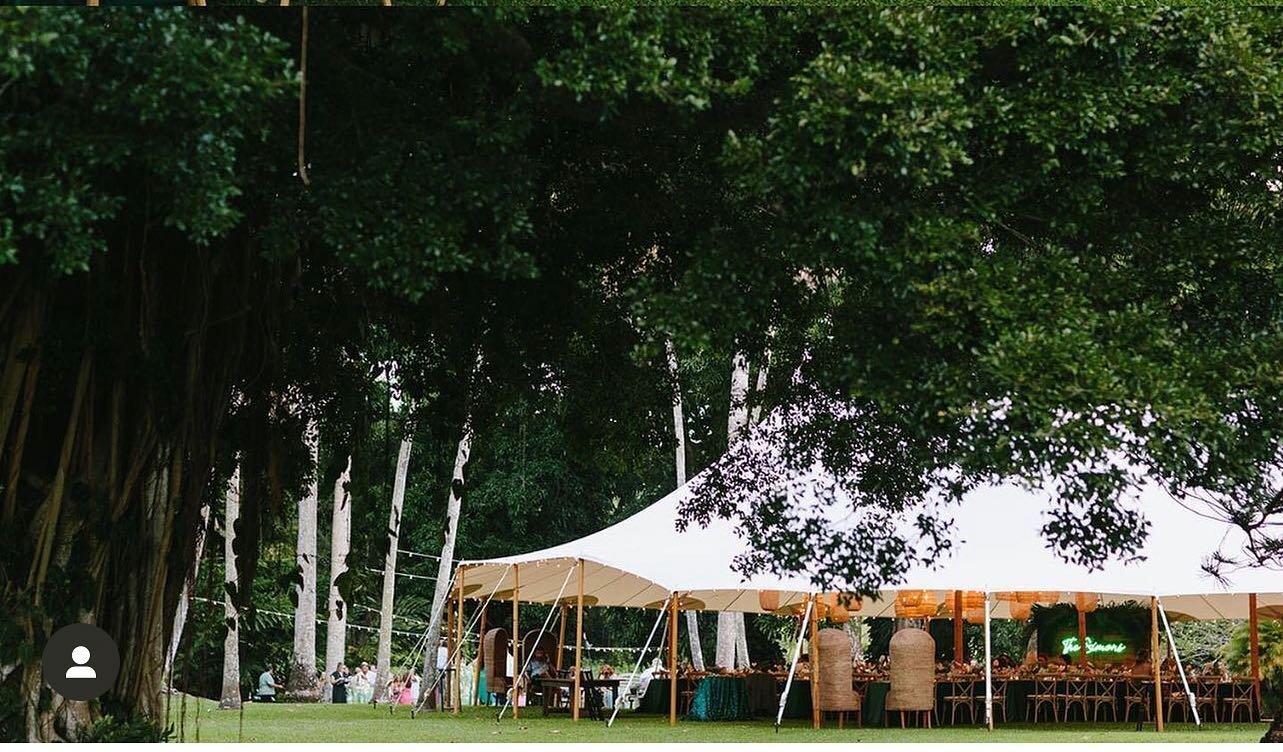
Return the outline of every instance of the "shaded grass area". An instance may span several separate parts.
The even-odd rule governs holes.
[[[1150,727],[1138,733],[1134,724],[1014,724],[990,733],[978,727],[945,727],[927,730],[873,727],[837,729],[834,725],[815,732],[806,721],[789,720],[777,735],[770,720],[746,722],[682,722],[670,729],[664,717],[621,714],[612,729],[603,723],[586,720],[574,725],[564,714],[545,718],[536,710],[514,722],[509,716],[497,724],[494,709],[468,708],[457,716],[427,711],[412,720],[404,707],[391,714],[386,707],[339,705],[246,704],[243,712],[218,710],[216,701],[187,698],[185,717],[180,712],[180,698],[174,697],[170,712],[176,733],[189,742],[645,742],[1153,742],[1257,742],[1267,724],[1216,724],[1200,730],[1189,724],[1172,724],[1161,736]]]

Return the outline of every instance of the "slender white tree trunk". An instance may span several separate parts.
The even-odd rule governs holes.
[[[338,580],[347,570],[347,560],[350,544],[351,500],[348,490],[352,461],[349,455],[345,468],[335,483],[331,523],[331,550],[325,664],[325,675],[329,676],[345,660],[346,638],[347,605],[338,587]],[[328,697],[329,693],[322,693]]]
[[[437,651],[440,641],[442,616],[449,592],[457,530],[465,484],[465,471],[470,455],[473,438],[473,426],[470,410],[465,419],[461,436],[458,443],[447,504],[447,516],[428,628],[424,660],[424,681],[431,685],[426,677],[435,676]]]
[[[380,702],[386,700],[388,680],[391,676],[391,640],[392,636],[398,542],[412,443],[408,435],[401,442],[397,461],[388,527],[388,548],[384,564],[375,682],[375,699]]]
[[[754,391],[754,403],[751,413],[751,425],[756,425],[761,422],[764,393],[767,385],[767,381],[771,362],[771,352],[769,348],[764,352],[763,361],[758,371]]]
[[[180,647],[192,595],[199,573],[199,568],[203,555],[211,508],[206,504],[201,507],[200,515],[201,523],[196,540],[194,561],[188,577],[184,580],[177,605],[164,667],[164,680],[167,686],[172,687],[173,664]]]
[[[743,351],[736,351],[733,357],[730,390],[730,406],[728,416],[728,449],[736,445],[742,436],[748,422],[749,368],[747,358]],[[748,661],[746,639],[741,637],[744,623],[743,615],[719,611],[716,650],[717,665],[723,668],[735,668],[737,664],[746,665]],[[740,644],[744,640],[742,648]]]
[[[319,440],[317,427],[312,423],[307,429],[305,439],[309,447],[313,477],[307,491],[298,502],[296,557],[299,579],[294,589],[296,600],[294,615],[294,639],[290,671],[285,694],[287,699],[294,701],[316,701],[320,699],[317,684],[316,649],[317,579],[317,546],[319,487]]]
[[[240,479],[238,466],[229,480],[225,495],[224,548],[225,576],[224,598],[226,629],[224,648],[223,679],[219,708],[234,709],[241,707],[241,697],[239,651],[239,618],[233,596],[238,590],[238,567],[235,550],[236,527],[239,517]]]
[[[675,451],[675,466],[677,485],[680,489],[687,481],[686,456],[686,434],[684,424],[683,402],[681,392],[678,362],[672,342],[669,340],[665,343],[668,368],[672,391],[673,426],[676,446]],[[698,612],[693,610],[686,610],[685,615],[687,623],[689,650],[693,667],[698,671],[704,671],[705,667],[699,631]]]
[[[741,438],[748,423],[749,368],[747,358],[742,351],[738,351],[734,354],[730,390],[730,407],[728,415],[728,449],[736,445]]]

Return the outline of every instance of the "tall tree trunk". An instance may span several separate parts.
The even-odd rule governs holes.
[[[235,552],[236,530],[239,519],[240,495],[240,475],[238,467],[229,480],[225,495],[224,548],[224,602],[226,633],[224,645],[223,679],[219,707],[226,709],[239,709],[242,703],[240,677],[239,650],[239,618],[235,602],[239,586],[237,558]]]
[[[428,637],[425,645],[423,677],[435,676],[437,651],[440,641],[442,617],[449,592],[457,530],[465,485],[465,469],[469,459],[473,436],[473,426],[470,408],[465,417],[462,433],[457,445],[456,454],[447,504],[447,514],[444,539],[441,551],[434,594],[427,633]]]
[[[298,507],[296,550],[297,581],[295,585],[294,640],[290,670],[284,695],[285,699],[297,702],[316,702],[320,694],[317,680],[316,653],[317,575],[317,547],[319,488],[319,433],[315,423],[307,427],[305,437],[310,451],[312,479],[307,491],[299,500]]]
[[[348,492],[352,462],[349,454],[344,470],[335,482],[331,524],[331,549],[325,663],[325,676],[329,676],[345,660],[346,640],[346,604],[339,587],[339,580],[347,571],[347,560],[350,544],[351,498]]]
[[[763,356],[763,360],[757,374],[753,397],[753,405],[751,413],[751,425],[756,425],[761,422],[764,396],[771,362],[771,352],[768,347]]]
[[[183,582],[176,608],[172,630],[164,667],[164,675],[167,686],[172,687],[172,679],[173,663],[180,647],[192,595],[199,573],[200,563],[203,557],[207,529],[211,510],[208,504],[201,506],[200,519],[200,529],[196,538],[194,560],[187,577]]]
[[[376,664],[375,699],[380,702],[387,700],[387,687],[391,674],[391,640],[392,636],[398,541],[412,444],[410,436],[406,436],[401,442],[397,461],[388,527],[388,549],[385,557]]]
[[[684,424],[684,416],[678,362],[672,342],[668,340],[665,344],[672,394],[673,426],[676,446],[675,451],[675,466],[677,486],[682,487],[687,483],[686,454],[686,434]],[[705,671],[705,666],[699,632],[698,611],[688,609],[685,613],[688,631],[689,650],[693,667],[698,671]]]
[[[747,358],[743,351],[737,350],[733,357],[730,391],[730,406],[728,414],[728,450],[736,445],[742,436],[749,420],[748,408],[749,370]],[[748,665],[746,636],[742,636],[744,621],[742,614],[719,612],[716,651],[717,665],[723,668],[735,668],[738,660],[740,665]]]

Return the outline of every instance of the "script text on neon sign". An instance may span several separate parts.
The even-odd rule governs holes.
[[[1089,635],[1086,639],[1087,654],[1124,654],[1127,650],[1127,645],[1122,642],[1099,642]],[[1080,649],[1078,638],[1070,635],[1062,640],[1062,654],[1077,654]]]

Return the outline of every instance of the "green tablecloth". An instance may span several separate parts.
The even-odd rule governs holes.
[[[774,718],[777,712],[779,699],[778,694],[780,690],[775,677],[768,674],[750,674],[745,677],[749,699],[750,712],[755,716]]]
[[[670,687],[668,679],[652,679],[649,683],[636,712],[651,714],[667,714],[669,710]]]
[[[866,686],[866,691],[861,704],[861,722],[867,725],[882,725],[886,699],[889,689],[889,682],[869,682]]]
[[[687,719],[694,721],[711,721],[744,720],[751,717],[748,687],[748,683],[743,677],[723,676],[707,676],[700,681],[693,696]]]
[[[809,680],[802,680],[794,679],[785,704],[784,718],[810,718],[812,714],[812,707],[810,685]],[[779,691],[782,691],[782,686]]]

